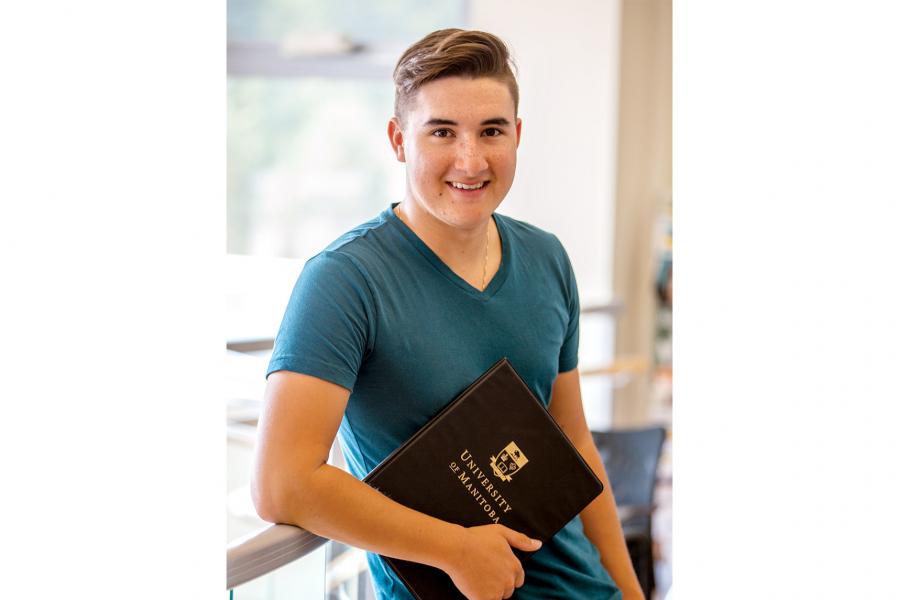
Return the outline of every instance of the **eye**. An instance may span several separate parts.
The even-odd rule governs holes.
[[[450,137],[452,134],[451,130],[444,128],[433,131],[431,135],[436,137],[443,138]]]
[[[496,137],[502,135],[503,131],[498,128],[492,127],[485,130],[482,134],[488,137]]]

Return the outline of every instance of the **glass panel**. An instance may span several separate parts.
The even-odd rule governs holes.
[[[233,590],[233,600],[273,600],[296,599],[312,599],[325,598],[325,592],[323,572],[325,568],[326,546],[321,546],[317,550],[266,575],[239,586]]]
[[[326,547],[326,575],[325,584],[326,600],[375,600],[375,593],[372,584],[365,551],[332,540]]]
[[[288,79],[234,78],[228,82],[228,253],[305,258],[320,250],[342,232],[375,216],[391,202],[402,200],[404,171],[391,152],[386,132],[387,121],[393,113],[393,91],[391,82],[352,81],[317,78]]]
[[[239,0],[228,0],[228,37],[230,41],[268,41],[285,42],[315,35],[330,34],[344,34],[355,42],[364,44],[411,43],[433,29],[463,26],[465,3],[461,1],[424,3],[414,0],[383,0],[379,2],[368,0]]]
[[[270,526],[256,515],[250,493],[250,482],[257,423],[265,381],[263,376],[270,352],[266,351],[253,355],[234,352],[226,352],[225,381],[227,404],[227,494],[226,498],[227,520],[227,543]],[[324,578],[327,549],[323,546],[309,554],[270,573],[235,588],[232,593],[235,600],[278,600],[288,598],[325,598]]]

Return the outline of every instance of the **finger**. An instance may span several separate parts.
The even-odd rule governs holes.
[[[499,530],[511,546],[519,548],[523,545],[529,544],[531,539],[525,534],[498,524]]]
[[[526,551],[536,551],[541,547],[541,543],[539,540],[533,539],[524,534],[504,527],[504,534],[509,544],[513,547]]]
[[[517,566],[515,580],[515,588],[520,588],[524,583],[525,573],[521,563],[517,561]]]

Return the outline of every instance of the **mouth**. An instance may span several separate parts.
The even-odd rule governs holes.
[[[491,182],[489,181],[483,181],[470,183],[466,183],[455,181],[446,181],[446,185],[456,192],[466,195],[476,195],[484,191]]]

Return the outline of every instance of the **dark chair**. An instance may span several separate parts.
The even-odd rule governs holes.
[[[655,584],[652,539],[652,517],[657,469],[663,443],[666,436],[666,429],[661,427],[643,429],[598,431],[592,432],[593,438],[603,460],[616,501],[628,550],[645,597],[649,600]]]

